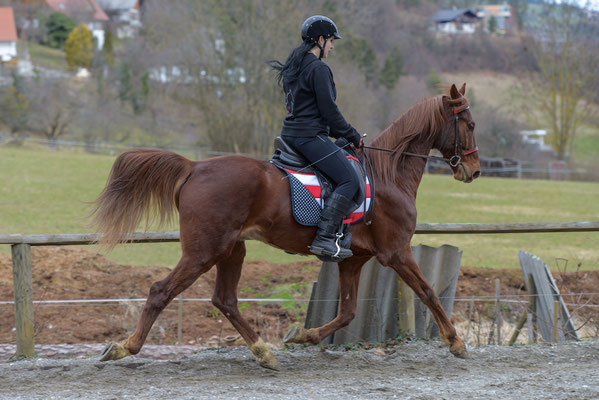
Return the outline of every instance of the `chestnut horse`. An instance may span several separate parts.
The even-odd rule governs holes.
[[[254,239],[293,253],[310,254],[308,249],[317,228],[299,225],[292,217],[289,184],[280,170],[269,162],[236,155],[217,157],[196,163],[172,152],[157,150],[129,150],[117,157],[104,190],[95,202],[93,223],[104,235],[101,241],[110,246],[127,240],[141,221],[149,218],[151,209],[158,208],[161,222],[167,222],[177,207],[179,215],[182,256],[176,267],[166,278],[153,284],[134,333],[120,343],[108,343],[101,356],[102,361],[119,359],[139,352],[155,320],[168,303],[216,264],[217,274],[212,302],[229,320],[241,335],[261,366],[278,370],[278,364],[273,354],[240,313],[237,306],[238,285],[245,253],[245,240]],[[358,150],[358,155],[370,158],[376,193],[371,224],[359,223],[351,227],[353,256],[339,263],[340,302],[338,315],[330,322],[321,327],[312,329],[294,328],[287,333],[284,342],[316,344],[351,321],[356,313],[359,277],[363,264],[374,256],[383,265],[393,268],[431,311],[440,330],[441,337],[450,347],[450,352],[459,357],[468,358],[467,348],[441,306],[437,295],[421,273],[412,255],[410,244],[416,225],[416,193],[426,165],[426,157],[431,149],[438,149],[450,164],[455,180],[470,182],[480,175],[480,165],[475,146],[474,125],[465,95],[465,83],[459,91],[453,84],[447,94],[427,98],[413,106],[375,139],[372,146],[389,150],[383,153],[372,148]]]

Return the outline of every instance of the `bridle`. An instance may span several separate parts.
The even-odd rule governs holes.
[[[460,113],[469,109],[469,106],[465,106],[453,110],[455,131],[454,156],[448,158],[432,155],[425,155],[408,152],[402,152],[403,155],[420,158],[437,160],[447,162],[453,168],[460,166],[463,157],[474,153],[478,151],[478,146],[465,151],[462,146],[458,124],[460,117]],[[363,145],[364,148],[393,153],[397,152],[397,149],[393,150]]]

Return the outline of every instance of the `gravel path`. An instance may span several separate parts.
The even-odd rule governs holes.
[[[446,346],[436,342],[418,341],[385,349],[352,351],[326,350],[316,347],[274,350],[282,371],[277,372],[259,368],[246,347],[234,347],[217,350],[211,349],[169,360],[156,360],[145,357],[128,357],[122,360],[100,363],[95,356],[82,359],[39,359],[0,364],[0,399],[125,399],[129,398],[192,399],[262,399],[266,398],[289,399],[385,399],[390,398],[413,399],[461,399],[482,398],[505,399],[599,399],[599,341],[588,341],[552,346],[542,345],[509,347],[503,346],[490,346],[471,350],[472,360],[461,360],[450,355]]]

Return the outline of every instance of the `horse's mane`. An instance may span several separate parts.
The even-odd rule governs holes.
[[[443,104],[443,98],[447,95],[438,95],[431,97],[425,98],[410,108],[373,140],[372,145],[376,147],[395,150],[393,154],[386,152],[376,151],[370,152],[370,158],[373,165],[373,169],[378,172],[379,178],[382,182],[390,182],[395,180],[399,173],[398,165],[403,153],[407,148],[410,142],[421,135],[423,140],[431,138],[440,131],[442,127],[447,121]]]

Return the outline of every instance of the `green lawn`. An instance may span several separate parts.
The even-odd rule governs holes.
[[[75,233],[88,232],[86,215],[91,207],[85,202],[93,201],[103,188],[114,157],[73,152],[51,151],[44,148],[0,146],[0,233]],[[599,184],[594,183],[521,180],[482,177],[471,184],[460,183],[445,175],[426,175],[423,179],[417,201],[419,213],[418,222],[482,222],[486,223],[525,222],[599,221]],[[463,252],[463,266],[518,267],[517,251],[522,250],[537,254],[553,269],[567,261],[570,269],[580,262],[584,269],[599,269],[599,233],[565,233],[478,235],[417,235],[412,242],[437,246],[446,243],[459,247]],[[121,245],[107,255],[117,262],[138,265],[175,265],[180,255],[178,243]],[[251,240],[248,244],[248,259],[262,259],[281,264],[306,259],[299,256],[293,256]],[[9,253],[9,245],[0,246],[0,252]],[[166,228],[176,230],[176,226]],[[92,246],[92,251],[99,250]]]
[[[39,66],[44,68],[66,70],[67,66],[64,51],[41,45],[34,42],[27,42],[27,45],[31,61],[35,66]],[[20,43],[21,47],[24,43]]]
[[[47,149],[27,146],[19,148],[0,146],[0,229],[0,233],[40,234],[45,233],[82,233],[92,231],[86,226],[88,222],[86,217],[90,210],[89,202],[94,200],[103,188],[115,157],[68,151],[52,151]],[[120,263],[140,265],[162,265],[175,266],[180,256],[179,243],[160,243],[156,244],[129,244],[117,246],[108,256]],[[259,242],[248,242],[248,259],[252,260],[263,259],[278,263],[285,263],[303,260],[307,257],[293,256]],[[9,253],[10,249],[8,245],[0,245],[0,252]],[[178,226],[174,225],[164,230],[177,230]],[[97,246],[89,246],[91,251],[98,251]]]

